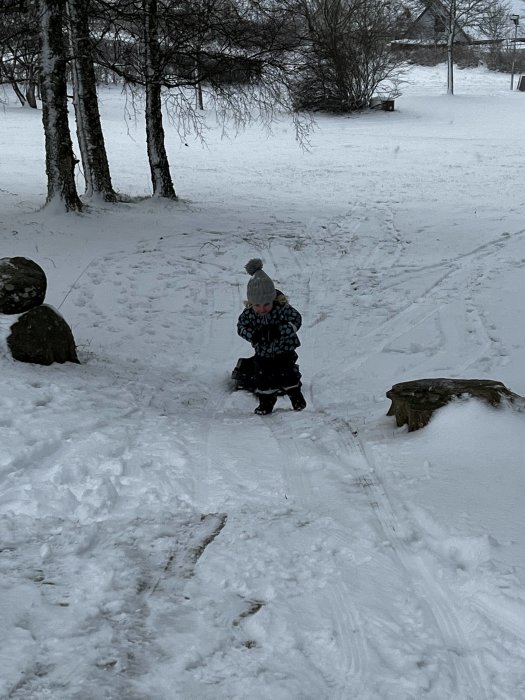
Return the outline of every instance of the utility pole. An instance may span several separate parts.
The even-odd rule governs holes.
[[[515,27],[514,36],[514,43],[512,55],[512,61],[511,82],[510,87],[511,91],[513,90],[514,82],[515,65],[516,57],[517,38],[517,34],[519,23],[520,16],[516,14],[509,17],[514,23]]]

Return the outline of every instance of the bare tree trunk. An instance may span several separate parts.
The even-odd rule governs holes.
[[[37,86],[35,80],[31,77],[28,82],[26,88],[25,95],[28,104],[31,108],[35,109],[37,108],[36,93],[36,88]]]
[[[449,35],[447,43],[447,92],[450,96],[454,94],[454,68],[453,45],[453,35]]]
[[[9,78],[9,82],[15,94],[19,100],[22,106],[25,106],[26,102],[26,98],[20,89],[17,82],[14,78]]]
[[[145,115],[146,125],[147,147],[154,196],[176,199],[176,195],[170,171],[165,145],[165,138],[162,117],[161,82],[158,78],[159,63],[158,30],[157,31],[158,13],[157,0],[143,0],[144,24],[144,54],[146,101],[146,111]]]
[[[15,94],[19,100],[22,106],[25,106],[26,100],[18,84],[17,80],[15,76],[15,71],[12,66],[8,69],[0,58],[0,82],[4,82],[2,76],[4,76],[7,81],[11,86]]]
[[[196,108],[201,111],[204,111],[203,96],[202,85],[200,81],[198,81],[196,87]]]
[[[79,211],[83,208],[76,189],[74,174],[75,161],[68,121],[66,70],[66,57],[63,34],[65,5],[65,0],[39,0],[41,47],[40,61],[42,92],[42,110],[45,139],[47,183],[47,197],[46,204],[59,200],[65,207],[66,211]]]
[[[89,31],[89,10],[90,4],[88,0],[67,0],[67,8],[69,16],[70,40],[73,53],[73,64],[72,68],[74,95],[74,103],[77,127],[77,135],[79,143],[86,186],[86,195],[90,197],[99,195],[106,201],[116,201],[117,197],[113,189],[103,134],[101,125],[96,86],[96,77],[91,54]]]
[[[38,54],[34,55],[28,61],[26,70],[27,74],[25,92],[25,96],[28,104],[31,108],[36,109],[38,108],[37,101],[37,95],[39,75],[39,63]]]
[[[196,102],[196,108],[201,111],[204,109],[203,98],[202,84],[200,80],[200,72],[199,67],[197,59],[196,61],[194,71],[195,84]]]

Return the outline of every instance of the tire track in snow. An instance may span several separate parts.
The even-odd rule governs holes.
[[[208,453],[222,456],[221,479],[212,486],[218,502],[229,503],[236,510],[240,498],[244,509],[255,507],[257,513],[262,499],[269,512],[286,507],[288,512],[273,520],[272,530],[281,530],[281,545],[304,542],[302,557],[309,576],[316,576],[310,567],[316,567],[318,557],[334,566],[333,556],[339,557],[344,563],[346,575],[335,572],[325,584],[322,575],[318,586],[307,592],[283,591],[268,602],[268,612],[273,615],[283,614],[288,635],[293,635],[304,664],[312,669],[309,673],[312,696],[334,700],[346,700],[350,694],[365,698],[366,679],[368,671],[368,654],[358,613],[353,602],[351,585],[355,564],[345,553],[348,549],[348,531],[339,522],[326,524],[322,516],[320,529],[315,529],[315,540],[308,539],[311,535],[301,535],[300,524],[294,536],[290,536],[291,520],[299,519],[314,525],[320,515],[314,506],[315,496],[309,497],[312,492],[312,482],[305,470],[303,443],[308,452],[308,440],[298,436],[311,424],[309,416],[296,414],[282,404],[287,399],[281,398],[274,414],[268,417],[246,416],[240,421],[229,413],[216,411],[209,428]],[[328,541],[338,551],[333,555],[314,543]],[[253,440],[264,446],[264,455],[253,454]],[[232,431],[240,422],[243,426],[243,434],[237,434],[232,444]],[[334,490],[328,500],[334,502],[338,483],[334,482]],[[311,467],[315,469],[317,457],[313,456]],[[230,486],[237,481],[238,485],[233,493]],[[251,466],[246,472],[244,461]],[[289,438],[290,428],[295,437]],[[327,495],[319,493],[319,497],[324,499]],[[276,570],[281,566],[275,561]]]
[[[496,600],[493,595],[482,594],[472,601],[472,605],[480,612],[483,617],[489,620],[491,624],[495,624],[499,628],[503,628],[520,643],[522,649],[525,649],[525,621],[522,614],[523,610],[523,601],[518,601],[517,604],[513,604],[512,600],[507,600],[500,594],[500,599]]]
[[[325,594],[325,604],[329,609],[328,615],[334,623],[342,661],[341,665],[342,669],[343,682],[337,687],[338,680],[334,678],[332,682],[334,691],[333,700],[347,700],[350,687],[355,688],[356,684],[361,686],[361,696],[367,684],[367,676],[370,666],[368,654],[362,630],[363,626],[357,607],[352,602],[352,590],[348,583],[341,581],[336,581]]]
[[[376,215],[379,221],[378,228],[383,230],[386,229],[386,235],[381,236],[379,240],[375,242],[372,248],[368,248],[368,240],[365,248],[367,268],[379,268],[382,273],[386,270],[394,268],[399,262],[403,255],[405,248],[402,235],[397,226],[395,220],[395,213],[393,209],[387,206],[381,207],[378,202],[372,209],[368,203],[367,208],[367,214],[366,219],[370,218],[370,212]]]
[[[308,512],[319,513],[319,506],[332,516],[333,520],[329,529],[324,525],[328,541],[334,546],[348,546],[348,538],[353,526],[352,518],[343,516],[347,507],[341,507],[339,484],[336,480],[329,482],[312,476],[322,463],[322,456],[308,438],[311,427],[311,415],[304,413],[300,415],[289,413],[266,422],[267,431],[279,447],[282,457],[279,464],[286,485],[288,497]],[[324,674],[327,684],[331,689],[330,700],[345,700],[350,692],[354,692],[360,687],[360,697],[364,697],[369,666],[369,657],[358,610],[354,602],[351,582],[355,562],[349,561],[346,572],[334,577],[320,594],[316,603],[317,607],[323,609],[329,624],[335,632],[332,666],[324,669]],[[337,667],[337,673],[328,671]]]
[[[418,553],[412,551],[407,543],[411,533],[402,534],[407,530],[397,514],[391,497],[386,493],[371,459],[367,455],[353,427],[344,421],[339,421],[336,428],[327,427],[332,433],[332,444],[337,444],[337,453],[348,455],[347,461],[356,479],[361,480],[370,496],[370,506],[385,537],[391,545],[393,552],[409,588],[416,597],[425,613],[428,625],[440,639],[439,646],[447,661],[447,668],[452,671],[452,681],[458,696],[467,700],[491,700],[487,690],[490,686],[490,680],[479,653],[470,648],[468,631],[463,628],[461,616],[464,612],[455,602],[451,591],[439,583],[438,571],[431,569]]]
[[[352,427],[342,422],[335,430],[330,421],[325,420],[322,427],[317,423],[316,428],[332,447],[332,457],[335,463],[341,455],[345,455],[344,463],[350,466],[354,481],[369,493],[369,504],[384,537],[392,546],[401,576],[412,591],[425,615],[429,629],[439,638],[438,651],[446,660],[446,666],[453,670],[451,681],[463,698],[475,700],[490,699],[486,693],[488,681],[480,660],[475,653],[469,650],[468,634],[462,627],[458,607],[452,604],[450,594],[436,582],[434,574],[420,558],[412,552],[400,533],[404,529],[389,498],[380,483],[358,439],[352,436]],[[289,421],[296,416],[287,417],[288,424],[273,422],[268,424],[283,453],[282,470],[288,484],[290,496],[297,499],[307,507],[312,505],[313,494],[318,494],[331,505],[329,510],[335,510],[340,515],[345,512],[335,486],[326,481],[321,492],[319,486],[321,479],[313,483],[305,466],[308,462],[308,450],[304,450],[304,431],[309,429],[311,422],[304,413],[290,431]],[[346,659],[345,671],[360,669],[363,674],[364,661],[367,657],[365,641],[362,637],[357,645],[351,629],[355,627],[356,609],[351,605],[352,589],[346,585],[337,605],[334,603],[334,621],[349,620],[341,635],[343,642],[342,649]],[[348,688],[342,687],[337,697],[345,698]],[[352,529],[349,519],[347,532],[340,533],[344,539]],[[315,459],[319,462],[319,454]],[[339,507],[333,505],[338,502]]]
[[[387,320],[361,336],[362,340],[366,341],[379,334],[383,336],[386,332],[389,342],[391,338],[387,335],[393,330],[399,334],[399,326],[403,327],[403,322],[406,317],[410,317],[423,300],[429,299],[447,281],[457,276],[468,276],[470,272],[469,268],[478,262],[486,258],[490,258],[504,247],[511,239],[507,237],[503,238],[500,237],[481,245],[466,253],[461,254],[450,260],[434,265],[423,266],[418,268],[405,268],[405,272],[410,274],[433,270],[444,270],[437,280],[426,286],[423,292],[415,299],[396,312]],[[418,314],[419,318],[417,323],[421,323],[428,319],[435,311],[434,302],[430,311],[423,310]],[[398,271],[396,281],[383,287],[383,290],[400,285]],[[515,233],[513,238],[525,235],[525,230]],[[401,284],[406,285],[408,281],[402,280]],[[464,263],[468,263],[468,268]]]
[[[216,484],[215,497],[235,513],[242,502],[242,518],[250,513],[273,533],[272,541],[263,544],[265,556],[269,550],[274,556],[286,550],[284,561],[278,559],[266,560],[269,566],[271,595],[267,601],[261,600],[268,612],[263,621],[258,619],[258,626],[265,625],[263,637],[271,636],[276,624],[282,631],[284,650],[292,648],[295,659],[290,677],[310,694],[300,697],[325,698],[347,700],[349,693],[364,698],[363,692],[367,662],[367,654],[352,601],[350,584],[337,574],[325,584],[326,575],[319,575],[319,564],[327,562],[332,569],[333,561],[318,543],[328,539],[328,531],[315,529],[316,514],[296,496],[287,470],[280,466],[286,463],[307,490],[309,481],[302,476],[302,463],[288,449],[284,454],[282,444],[276,439],[272,423],[281,423],[301,417],[279,406],[274,415],[268,417],[246,416],[240,421],[234,417],[217,412],[210,427],[209,451],[221,456],[222,481]],[[228,571],[228,579],[239,581],[237,585],[246,586],[243,571],[250,567],[250,557],[257,556],[257,547],[241,565]],[[291,561],[301,558],[300,570],[285,568],[289,556]],[[240,424],[244,429],[232,440],[232,428]],[[345,545],[345,533],[342,529],[338,533],[340,546]],[[254,441],[265,448],[263,453],[253,449]],[[272,639],[277,655],[281,647],[278,639]],[[263,531],[257,536],[264,541],[267,536]],[[279,544],[277,549],[273,541],[275,535]]]
[[[413,271],[416,275],[415,288],[422,285],[423,289],[410,299],[402,301],[401,308],[392,311],[386,319],[380,320],[376,317],[385,315],[385,306],[375,303],[366,313],[363,307],[357,316],[358,320],[349,319],[346,339],[351,333],[354,358],[345,365],[345,369],[358,369],[364,366],[372,356],[395,351],[396,342],[402,348],[404,338],[418,329],[425,329],[425,324],[435,323],[441,332],[440,346],[432,349],[432,355],[449,349],[447,343],[453,341],[455,348],[448,354],[458,358],[459,368],[467,368],[481,363],[481,371],[488,373],[491,369],[484,360],[494,351],[495,357],[504,356],[506,352],[499,339],[495,337],[490,325],[474,298],[474,291],[486,271],[505,267],[504,262],[494,263],[494,257],[511,242],[523,235],[525,231],[519,231],[514,236],[495,239],[455,258],[438,264],[396,271],[396,282],[384,281],[382,276],[373,293],[373,299],[392,298],[392,289],[399,288],[403,291],[410,288],[409,284]],[[427,280],[420,279],[421,271],[435,270],[440,275],[429,284]],[[424,365],[431,364],[430,351],[417,362]],[[366,318],[371,328],[359,328],[359,318]],[[447,285],[453,289],[447,288],[441,304],[440,299],[441,291]],[[397,351],[403,353],[414,353],[409,347]],[[451,315],[457,319],[456,326],[451,322]],[[457,301],[453,306],[448,300],[452,297]]]

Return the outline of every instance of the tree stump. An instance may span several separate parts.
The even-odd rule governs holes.
[[[458,379],[437,378],[433,379],[422,379],[395,384],[385,395],[392,401],[387,416],[394,416],[398,427],[407,424],[410,432],[426,426],[434,411],[447,404],[452,400],[463,396],[472,397],[483,400],[493,406],[497,406],[503,400],[524,405],[525,399],[509,390],[504,384],[498,381],[481,379]]]
[[[43,365],[49,365],[55,362],[61,363],[68,362],[79,363],[74,339],[71,329],[61,315],[51,307],[47,305],[40,305],[21,315],[11,327],[11,332],[7,339],[7,344],[14,360]]]
[[[42,268],[32,260],[22,257],[0,258],[0,313],[7,314],[18,314],[23,313],[43,303],[47,288],[47,281],[46,276]]]

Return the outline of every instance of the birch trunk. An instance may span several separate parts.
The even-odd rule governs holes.
[[[146,104],[145,118],[146,122],[147,150],[154,196],[176,199],[176,195],[170,172],[169,164],[165,147],[165,138],[162,115],[161,85],[158,79],[159,63],[158,31],[157,27],[158,15],[157,0],[143,0],[144,24],[144,53]]]
[[[113,189],[99,112],[95,72],[92,59],[89,32],[89,0],[67,0],[67,8],[69,17],[70,39],[73,56],[72,69],[74,101],[78,138],[86,186],[86,196],[100,196],[106,201],[116,201],[117,197]]]
[[[74,174],[75,162],[68,120],[66,70],[66,55],[63,36],[65,5],[65,0],[39,0],[41,48],[40,63],[42,93],[42,115],[45,139],[47,186],[47,205],[56,200],[65,206],[66,211],[79,211],[83,208],[76,189]]]

